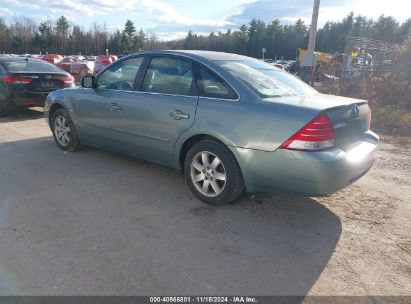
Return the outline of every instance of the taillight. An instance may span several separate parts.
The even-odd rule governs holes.
[[[0,80],[2,80],[8,84],[24,84],[31,83],[33,79],[31,78],[27,78],[17,77],[10,75],[5,75],[7,76],[2,76],[1,75]]]
[[[331,148],[335,146],[335,137],[332,125],[330,120],[326,114],[321,114],[314,119],[301,129],[289,139],[280,146],[284,149],[295,150],[299,150],[316,151],[323,150]]]
[[[62,79],[63,83],[68,83],[66,84],[73,83],[74,83],[74,77],[70,76],[68,76]]]

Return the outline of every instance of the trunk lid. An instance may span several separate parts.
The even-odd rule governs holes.
[[[64,88],[64,84],[63,79],[68,76],[63,73],[40,73],[24,72],[19,73],[12,73],[11,75],[15,77],[32,79],[32,82],[22,85],[20,84],[16,85],[19,87],[18,91],[24,88],[25,91],[42,92],[50,92],[59,89]]]
[[[367,103],[367,101],[363,100],[331,95],[322,94],[318,93],[318,94],[309,95],[293,96],[289,96],[270,98],[264,98],[263,101],[265,102],[269,102],[285,104],[313,109],[319,110],[320,111],[335,107],[346,106],[357,104]]]
[[[367,103],[362,102],[358,102],[350,105],[342,106],[335,108],[328,109],[324,112],[328,115],[333,125],[334,132],[336,139],[336,147],[346,150],[363,140],[365,132],[369,130],[370,111]]]
[[[370,111],[367,101],[331,95],[319,94],[313,94],[315,95],[299,96],[290,96],[264,99],[265,102],[272,102],[286,104],[318,110],[318,113],[325,113],[329,118],[333,126],[334,133],[336,138],[336,147],[346,150],[355,145],[364,138],[366,130],[368,132],[370,121]]]

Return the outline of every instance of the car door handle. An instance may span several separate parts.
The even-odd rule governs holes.
[[[174,111],[169,114],[169,115],[175,119],[175,120],[188,119],[190,118],[190,115],[182,112],[183,111],[177,110]]]
[[[120,106],[116,103],[112,103],[107,106],[109,107],[111,111],[120,111],[122,110],[122,106]]]

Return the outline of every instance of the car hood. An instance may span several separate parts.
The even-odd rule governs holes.
[[[355,103],[358,104],[368,103],[366,100],[362,100],[344,97],[332,95],[328,95],[319,93],[318,94],[308,95],[294,96],[290,96],[270,98],[264,98],[263,101],[266,102],[278,103],[313,109],[321,111],[326,109],[350,105]]]

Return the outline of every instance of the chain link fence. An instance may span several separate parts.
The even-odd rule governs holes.
[[[348,37],[344,54],[334,54],[331,63],[325,66],[323,73],[328,76],[320,83],[319,90],[326,93],[368,100],[374,114],[374,123],[377,129],[388,130],[389,133],[407,135],[411,136],[411,36],[405,44],[395,44],[363,37]]]
[[[401,45],[372,39],[364,37],[349,37],[346,44],[344,54],[342,79],[349,80],[353,78],[364,76],[368,76],[374,73],[380,73],[397,71],[401,71],[401,66],[397,65],[396,59],[403,49],[404,51],[405,45]]]

